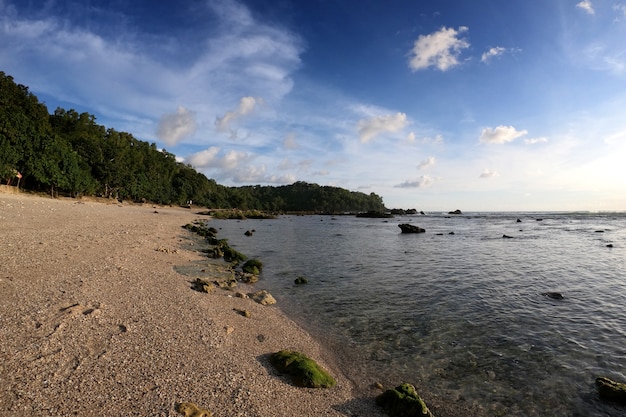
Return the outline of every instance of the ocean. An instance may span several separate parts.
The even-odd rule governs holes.
[[[326,340],[341,358],[349,377],[362,386],[378,381],[389,387],[406,381],[447,401],[478,406],[490,415],[517,416],[626,416],[626,408],[600,401],[594,382],[599,375],[626,382],[626,213],[519,213],[467,213],[459,216],[441,213],[380,219],[357,218],[353,216],[282,216],[275,220],[210,220],[208,225],[219,229],[219,238],[227,238],[231,246],[265,265],[259,282],[254,286],[270,290],[287,314],[315,336]],[[402,234],[398,225],[402,223],[414,224],[427,230],[420,234]],[[307,285],[293,284],[299,275],[309,280]],[[545,293],[559,293],[563,298],[555,299]],[[246,230],[254,230],[253,236],[244,236]]]

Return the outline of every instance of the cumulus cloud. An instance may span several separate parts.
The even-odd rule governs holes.
[[[490,170],[486,168],[486,169],[482,170],[484,171],[480,174],[480,178],[490,178],[497,177],[499,174],[495,171]]]
[[[429,156],[429,157],[419,163],[418,168],[421,169],[425,169],[434,165],[435,165],[436,161],[434,157],[433,156]]]
[[[540,143],[544,143],[548,142],[548,139],[544,137],[540,137],[538,138],[530,138],[524,139],[524,143],[528,145],[532,145]]]
[[[186,159],[193,167],[200,169],[218,169],[230,173],[241,167],[241,163],[249,161],[250,157],[247,152],[240,152],[232,150],[220,156],[220,148],[216,147],[211,147],[207,149],[188,156]]]
[[[252,112],[255,108],[262,100],[249,96],[241,97],[239,105],[235,110],[229,111],[222,117],[216,117],[215,125],[218,131],[223,132],[231,131],[231,123],[244,116]]]
[[[584,0],[575,5],[577,6],[576,7],[581,9],[585,11],[587,13],[591,15],[595,14],[595,11],[593,7],[592,2],[589,0]]]
[[[457,29],[442,27],[439,31],[426,35],[420,35],[416,41],[413,48],[410,52],[409,68],[413,71],[418,71],[433,66],[442,71],[445,71],[459,64],[458,58],[463,49],[469,48],[469,42],[458,35],[468,31],[467,27],[462,26]]]
[[[195,114],[182,106],[177,109],[176,113],[166,114],[161,117],[156,134],[158,138],[168,145],[175,145],[186,137],[192,135],[196,130],[196,125]]]
[[[211,147],[207,149],[193,154],[185,158],[188,163],[197,168],[204,168],[211,167],[217,159],[217,155],[221,149],[217,147]]]
[[[430,186],[434,183],[434,179],[428,175],[424,175],[413,181],[406,181],[393,187],[397,188],[421,188]]]
[[[513,141],[518,138],[527,134],[529,132],[526,130],[517,131],[513,126],[504,126],[500,125],[494,129],[490,128],[485,128],[482,132],[480,138],[480,143],[495,144],[502,144]]]
[[[361,143],[366,143],[373,139],[377,136],[384,133],[389,132],[393,133],[402,130],[407,124],[407,117],[405,113],[399,113],[378,116],[368,119],[363,119],[358,122],[357,127]]]
[[[482,54],[481,58],[481,62],[487,63],[491,58],[501,55],[506,52],[506,48],[502,47],[492,47],[487,51]]]

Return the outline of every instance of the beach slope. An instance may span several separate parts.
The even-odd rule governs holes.
[[[193,243],[191,233],[180,227],[199,218],[191,209],[99,202],[92,200],[54,199],[23,194],[0,193],[0,403],[0,415],[25,416],[178,416],[177,403],[190,402],[219,416],[383,416],[374,404],[373,396],[358,399],[353,383],[344,376],[329,353],[275,306],[262,306],[249,299],[233,297],[231,292],[220,290],[208,295],[191,289],[190,277],[176,273],[175,267],[206,259]],[[268,355],[282,349],[298,350],[316,360],[337,379],[337,385],[330,389],[297,388],[269,365]],[[248,310],[251,317],[245,317],[236,310]],[[262,281],[255,288],[262,289]]]

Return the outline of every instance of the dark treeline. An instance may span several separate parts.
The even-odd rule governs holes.
[[[298,211],[331,212],[384,210],[382,198],[373,193],[368,195],[339,188],[299,182],[291,185],[276,187],[262,186],[226,187],[198,172],[189,165],[176,161],[175,155],[157,148],[155,144],[138,140],[128,133],[98,125],[93,115],[58,108],[51,115],[47,108],[26,86],[15,83],[12,77],[0,71],[0,183],[18,183],[23,189],[73,196],[96,196],[168,204],[183,204],[191,199],[197,205],[214,208],[234,208],[279,211]]]

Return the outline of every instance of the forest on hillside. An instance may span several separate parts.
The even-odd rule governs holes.
[[[95,115],[57,108],[52,114],[26,86],[14,83],[14,78],[0,71],[0,183],[17,185],[26,190],[46,192],[52,195],[83,196],[95,196],[125,200],[181,205],[191,200],[198,205],[211,208],[232,208],[266,210],[277,212],[297,211],[338,213],[343,212],[385,211],[382,198],[374,193],[366,194],[335,187],[300,182],[278,187],[256,185],[237,187],[224,186],[198,172],[190,165],[178,162],[174,154],[158,149],[155,144],[135,139],[133,135],[97,124]]]

